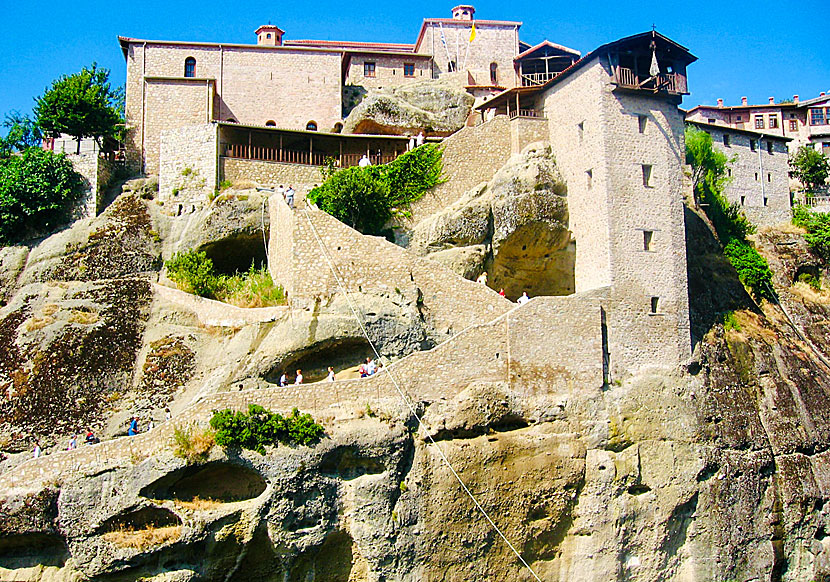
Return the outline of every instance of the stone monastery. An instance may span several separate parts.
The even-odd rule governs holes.
[[[328,155],[337,158],[342,166],[353,165],[361,154],[372,154],[381,163],[406,150],[408,132],[367,133],[377,124],[342,133],[347,98],[432,81],[468,92],[471,105],[458,132],[426,132],[428,139],[445,137],[446,156],[458,149],[452,185],[413,207],[413,223],[433,210],[455,204],[469,188],[489,179],[510,157],[532,144],[549,146],[567,186],[567,248],[559,255],[540,249],[541,263],[525,274],[524,284],[537,294],[586,296],[597,311],[588,335],[572,334],[572,347],[559,346],[563,353],[589,354],[591,375],[606,383],[612,371],[629,373],[648,366],[673,366],[687,359],[691,351],[684,226],[684,116],[678,106],[687,91],[686,68],[697,59],[684,47],[653,30],[610,42],[583,56],[575,50],[547,41],[531,46],[519,40],[520,21],[475,20],[473,6],[456,6],[450,19],[425,19],[414,44],[398,44],[289,40],[277,25],[260,26],[254,45],[165,41],[119,38],[127,64],[128,163],[160,177],[160,197],[182,214],[224,181],[250,180],[263,187],[292,182],[301,196],[321,180],[318,167]],[[308,250],[314,243],[305,220],[272,204],[271,269],[295,301],[332,290],[333,281],[317,282],[309,278],[328,267]],[[548,296],[549,326],[567,308]],[[505,266],[504,273],[521,271],[519,263]],[[366,284],[355,278],[353,288],[365,290]],[[509,298],[521,294],[506,283]],[[369,261],[368,251],[357,260]]]

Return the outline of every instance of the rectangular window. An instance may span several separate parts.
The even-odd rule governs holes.
[[[768,197],[764,197],[763,200],[763,205],[766,206],[768,205]]]
[[[376,62],[364,62],[364,77],[376,77]]]
[[[732,176],[732,172],[731,168],[727,168],[727,173],[729,178],[730,177]]]
[[[593,180],[592,169],[591,171],[590,169],[586,171],[586,186],[588,190],[592,190],[592,184]]]
[[[645,131],[647,124],[647,116],[643,115],[638,115],[639,131],[642,135]]]
[[[774,144],[770,141],[768,141],[767,144],[767,150],[769,154],[773,154],[774,148]]]
[[[759,179],[758,171],[757,173],[756,171],[754,175],[755,177],[755,181],[758,181]]]
[[[789,131],[794,132],[798,130],[798,125],[797,120],[790,120],[789,123]]]
[[[750,142],[750,147],[751,151],[756,151],[757,147],[757,142],[755,139],[751,139]]]
[[[810,125],[822,125],[826,124],[824,109],[820,108],[815,109],[810,109]]]
[[[743,194],[740,198],[740,202],[741,206],[744,206],[745,204],[745,198],[746,198]]]
[[[771,173],[768,173],[768,182],[771,183]]]
[[[730,147],[730,136],[726,134],[724,134],[723,137],[723,145],[727,147]]]
[[[708,123],[713,125],[716,124],[716,119],[712,118],[707,119],[707,121]]]
[[[642,164],[642,171],[643,185],[646,187],[651,187],[652,165]]]
[[[770,114],[768,117],[769,128],[772,129],[778,128],[778,119],[776,115]]]
[[[659,297],[651,297],[651,313],[653,314],[657,314],[659,309]]]
[[[765,124],[763,116],[759,115],[755,117],[755,128],[758,129],[763,129],[765,126]]]
[[[579,143],[583,143],[584,133],[584,122],[582,122],[578,124],[578,135]]]
[[[405,78],[406,77],[414,77],[415,75],[415,67],[414,63],[404,63],[403,68]]]
[[[742,116],[740,115],[738,115],[736,119],[737,122],[741,122],[742,120]]]
[[[644,251],[652,251],[653,231],[643,231],[643,241]]]

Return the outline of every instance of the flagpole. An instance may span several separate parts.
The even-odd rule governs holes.
[[[468,39],[468,41],[465,56],[464,67],[465,71],[467,68],[467,63],[469,54],[469,50],[471,43],[473,39],[474,23],[473,24],[470,36]]]
[[[444,35],[443,22],[439,23],[440,27],[441,39],[443,45],[447,56],[448,68],[451,61],[451,58],[446,40]]]

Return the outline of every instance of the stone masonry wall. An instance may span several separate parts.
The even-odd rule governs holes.
[[[511,150],[513,154],[520,153],[524,147],[531,143],[538,142],[549,142],[550,137],[547,118],[535,118],[517,117],[510,120]]]
[[[250,181],[261,187],[272,188],[281,184],[285,187],[292,185],[298,195],[298,199],[305,196],[315,184],[319,184],[323,181],[319,166],[313,166],[221,157],[219,161],[220,169],[220,180],[226,180],[234,184]]]
[[[410,82],[431,79],[431,64],[429,60],[421,57],[416,59],[405,56],[386,56],[376,54],[352,55],[345,78],[348,85],[358,85],[368,89],[377,89],[398,86]],[[372,78],[364,76],[364,64],[367,62],[375,63],[375,74]],[[404,63],[414,64],[414,76],[410,77],[404,76]]]
[[[723,152],[730,158],[735,158],[730,167],[731,180],[727,185],[724,192],[729,202],[740,204],[748,218],[758,226],[773,226],[790,220],[790,208],[788,152],[787,141],[739,132],[725,128],[708,126],[699,128],[711,133],[714,147]],[[751,139],[757,145],[754,152],[750,146]],[[768,149],[767,143],[772,143],[772,154]],[[728,145],[724,143],[724,135],[728,135]],[[758,143],[759,136],[762,141]]]
[[[114,169],[112,162],[100,157],[97,150],[79,154],[66,154],[68,160],[72,163],[74,170],[83,176],[88,186],[82,198],[77,205],[77,209],[75,213],[76,218],[95,217],[101,209],[103,196],[112,176]]]
[[[217,126],[214,122],[163,131],[161,135],[159,177],[159,200],[179,204],[194,204],[206,201],[209,194],[217,188]]]
[[[433,213],[456,201],[467,191],[480,183],[489,181],[493,176],[508,160],[511,154],[511,137],[508,116],[497,116],[492,120],[473,127],[466,127],[445,139],[443,145],[444,176],[447,181],[429,191],[412,206],[410,224],[414,225]]]

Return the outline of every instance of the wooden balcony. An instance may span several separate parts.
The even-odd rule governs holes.
[[[525,118],[529,118],[544,119],[544,115],[543,112],[533,109],[520,109],[509,111],[509,118],[512,119],[519,117]]]
[[[556,77],[559,74],[555,72],[545,72],[543,73],[525,73],[521,74],[521,86],[539,86]]]
[[[615,77],[614,82],[621,88],[649,91],[656,93],[666,93],[674,95],[684,95],[688,94],[686,77],[677,73],[672,73],[660,74],[655,77],[651,76],[644,77],[635,75],[634,71],[628,68],[618,66],[615,70]]]
[[[337,166],[343,168],[357,166],[364,154],[360,153],[354,154],[340,154],[328,155],[324,153],[308,151],[301,151],[269,147],[264,147],[239,144],[227,144],[224,156],[231,158],[316,166],[324,166],[328,157],[333,158]],[[387,154],[374,154],[368,155],[372,165],[388,164],[399,156],[396,152]]]

